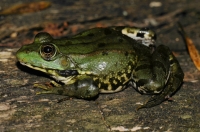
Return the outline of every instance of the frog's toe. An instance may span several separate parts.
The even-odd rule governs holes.
[[[144,104],[137,107],[137,110],[144,108],[148,108],[153,107],[160,104],[164,101],[168,99],[163,95],[155,95],[153,96],[146,102]]]
[[[43,89],[43,91],[37,92],[36,91],[36,95],[45,94],[51,94],[53,92],[51,90],[53,89],[49,86],[48,86],[41,84],[34,84],[34,88],[35,87],[42,89]]]
[[[36,92],[36,95],[38,95],[42,94],[42,92]]]
[[[55,81],[50,81],[50,86],[54,85],[52,86],[61,87],[61,85]],[[53,85],[51,85],[51,84],[52,84]]]
[[[46,90],[50,90],[51,89],[50,86],[49,86],[42,84],[36,84],[38,83],[34,84],[34,87]]]
[[[52,94],[52,91],[43,91],[39,92],[36,92],[36,95],[45,94]]]

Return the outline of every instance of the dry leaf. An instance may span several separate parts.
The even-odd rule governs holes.
[[[51,5],[51,3],[47,1],[39,1],[41,2],[36,2],[26,3],[16,4],[0,12],[0,15],[6,15],[19,14],[23,14],[28,13],[35,12],[46,9],[47,8]]]
[[[188,51],[193,62],[198,70],[200,70],[200,56],[198,51],[193,43],[193,42],[186,34],[181,24],[179,23],[178,22],[179,26],[179,31],[183,37],[185,41]]]

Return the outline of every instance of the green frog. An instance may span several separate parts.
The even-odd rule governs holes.
[[[35,84],[36,87],[44,89],[44,90],[36,94],[55,94],[64,95],[71,97],[86,99],[91,99],[97,97],[101,93],[113,93],[121,91],[128,87],[134,87],[139,93],[144,94],[152,95],[150,99],[142,105],[139,106],[138,109],[152,107],[159,104],[168,99],[175,93],[182,83],[183,81],[184,74],[177,60],[168,47],[161,44],[152,51],[151,45],[153,45],[156,38],[155,33],[146,28],[142,29],[131,27],[108,27],[106,28],[95,28],[84,31],[74,36],[60,39],[53,39],[50,34],[43,32],[36,35],[33,43],[22,47],[18,50],[16,56],[21,64],[43,72],[51,76],[56,81],[52,81],[52,86],[40,84]]]

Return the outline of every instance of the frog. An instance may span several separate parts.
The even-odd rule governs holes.
[[[86,30],[79,33],[73,36],[63,38],[55,39],[48,33],[44,32],[40,32],[35,36],[34,41],[30,44],[22,46],[16,53],[16,57],[21,64],[33,69],[43,72],[50,76],[52,78],[51,85],[41,84],[34,84],[34,86],[43,89],[42,91],[36,94],[56,94],[76,98],[88,100],[96,98],[102,93],[117,93],[129,87],[133,88],[142,95],[149,95],[150,97],[147,101],[137,107],[137,109],[154,107],[171,98],[178,90],[183,82],[184,74],[178,61],[169,48],[164,45],[158,45],[152,53],[151,45],[154,45],[156,35],[150,30],[146,28],[140,30],[139,28],[122,26],[117,26],[113,27],[99,27]]]

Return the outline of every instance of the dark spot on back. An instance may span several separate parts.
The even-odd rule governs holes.
[[[112,34],[112,31],[110,29],[106,28],[104,30],[104,34],[107,35]]]
[[[91,37],[95,35],[92,33],[90,33],[86,36],[90,36]]]
[[[106,80],[107,76],[103,76],[103,79]]]
[[[79,33],[78,36],[82,36],[83,34],[84,33]]]
[[[134,62],[129,62],[128,65],[129,67],[130,65],[132,70],[135,69],[136,66]]]
[[[100,43],[99,42],[98,47],[104,47],[105,45],[105,43]]]
[[[121,82],[125,82],[126,81],[124,77],[121,77],[120,81],[121,79]]]
[[[112,88],[112,90],[114,90],[121,84],[119,80],[114,78],[110,78],[109,80]],[[115,81],[116,81],[116,84],[112,83]]]
[[[67,41],[67,44],[72,44],[72,41]]]
[[[99,83],[99,79],[98,79],[94,81],[94,84],[97,86]]]
[[[104,90],[108,90],[108,84],[106,84],[102,82],[101,83],[101,88],[106,89]]]
[[[117,75],[120,76],[123,74],[120,72],[118,72]]]

